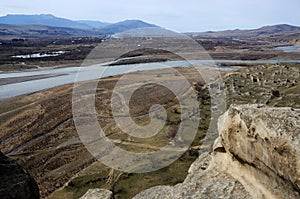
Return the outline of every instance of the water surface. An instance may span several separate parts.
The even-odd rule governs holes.
[[[4,72],[0,73],[0,83],[2,80],[2,84],[0,87],[0,99],[3,99],[31,93],[50,88],[62,85],[84,81],[99,79],[99,77],[106,77],[124,74],[130,72],[145,70],[150,70],[167,68],[193,66],[206,66],[213,67],[225,70],[233,70],[233,68],[227,66],[223,67],[217,66],[218,63],[300,63],[300,60],[258,60],[254,61],[242,60],[192,60],[188,61],[172,61],[152,63],[146,63],[125,65],[113,66],[107,66],[108,63],[101,64],[83,67],[73,67],[54,69],[46,69],[32,70],[20,72]],[[27,81],[19,82],[22,77],[32,79]],[[15,83],[13,82],[12,78],[16,79]],[[39,79],[38,76],[44,77]],[[11,82],[13,83],[6,83]]]
[[[280,50],[281,50],[285,52],[287,52],[300,53],[300,44],[296,44],[298,45],[286,46],[278,47],[275,49]]]

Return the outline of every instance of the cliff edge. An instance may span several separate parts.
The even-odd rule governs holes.
[[[248,198],[293,199],[300,198],[300,109],[284,108],[273,108],[260,105],[232,105],[229,109],[223,116],[219,118],[218,126],[219,136],[215,142],[212,152],[201,154],[191,167],[188,175],[184,182],[173,186],[158,186],[144,191],[135,196],[134,199],[185,198]]]

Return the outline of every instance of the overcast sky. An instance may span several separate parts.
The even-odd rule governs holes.
[[[232,29],[239,28],[243,29],[248,28],[255,28],[266,25],[280,24],[285,23],[293,25],[300,25],[300,0],[103,0],[27,0],[0,0],[0,15],[15,14],[53,14],[57,16],[75,20],[82,19],[88,19],[109,22],[116,22],[128,19],[138,19],[161,26],[168,29],[180,32]]]

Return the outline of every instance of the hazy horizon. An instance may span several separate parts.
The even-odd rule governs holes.
[[[33,0],[29,2],[19,0],[11,1],[5,0],[0,2],[1,9],[0,12],[1,17],[10,14],[51,14],[57,17],[65,18],[73,20],[90,20],[113,23],[125,20],[132,19],[140,20],[179,32],[193,32],[214,31],[234,29],[253,29],[269,25],[286,24],[300,26],[300,12],[297,11],[300,6],[300,1],[296,0],[269,0],[261,1],[257,0],[242,2],[239,0],[230,0],[225,2],[222,0],[212,0],[208,2],[201,2],[194,0],[188,2],[184,2],[176,0],[172,1],[162,1],[154,0],[141,3],[136,0],[128,1],[125,3],[119,0],[115,0],[108,2],[101,2],[94,0],[76,1],[76,2],[68,0],[62,1],[58,5],[57,1],[45,1]]]

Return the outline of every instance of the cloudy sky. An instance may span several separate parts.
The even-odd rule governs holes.
[[[31,0],[27,1],[23,0],[0,0],[0,15],[15,14],[53,14],[57,16],[76,20],[81,19],[88,19],[109,22],[115,22],[127,19],[140,19],[150,23],[153,23],[168,29],[180,32],[195,31],[203,31],[212,30],[256,28],[260,26],[287,23],[293,25],[300,25],[300,0]]]

